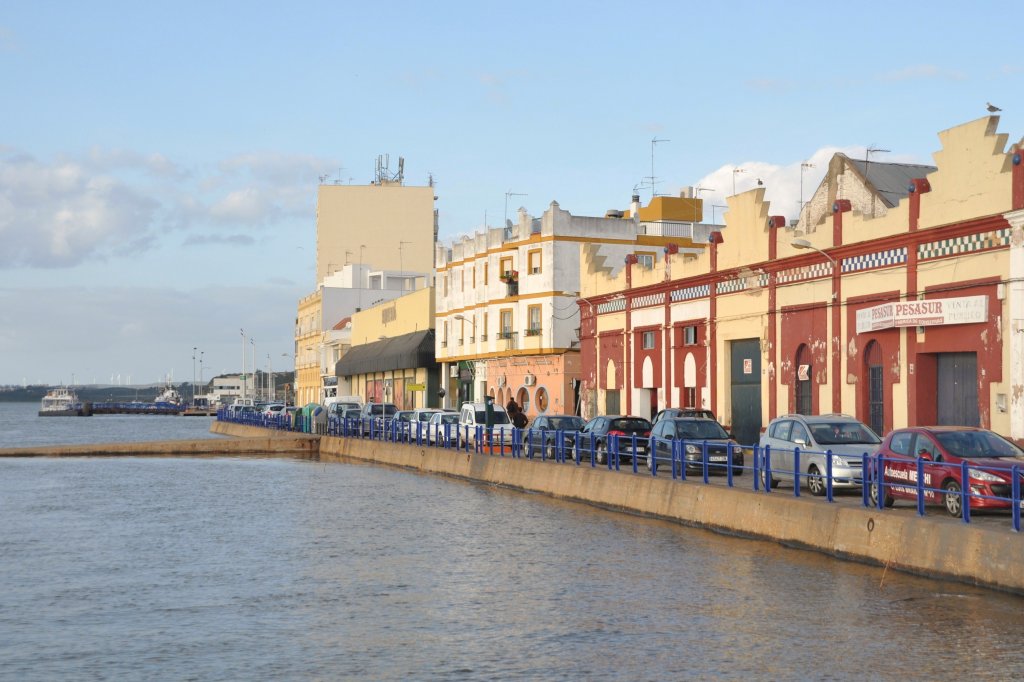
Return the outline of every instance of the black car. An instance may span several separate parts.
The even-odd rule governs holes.
[[[688,407],[686,408],[667,408],[662,410],[657,413],[652,421],[654,425],[665,419],[674,418],[703,418],[715,420],[716,418],[713,412],[709,409]]]
[[[560,433],[567,457],[573,447],[578,432],[582,430],[586,422],[582,417],[569,415],[538,415],[529,426],[526,442],[531,453],[537,453],[541,448],[546,449],[548,457],[554,458],[557,450],[559,434]]]
[[[736,443],[719,423],[712,419],[688,417],[663,419],[654,425],[651,434],[654,449],[648,454],[647,463],[648,469],[653,468],[653,462],[656,457],[659,469],[664,468],[670,471],[673,441],[683,440],[679,446],[687,470],[702,470],[704,442],[707,443],[709,473],[726,473],[731,449],[733,475],[742,475],[744,460],[742,447]]]
[[[618,443],[620,460],[631,460],[634,455],[632,447],[633,435],[636,434],[636,457],[646,457],[651,426],[651,422],[641,417],[621,415],[607,415],[593,418],[585,424],[577,437],[581,453],[589,453],[592,443],[597,463],[602,464],[607,463],[609,454],[612,450],[612,436],[618,436]]]

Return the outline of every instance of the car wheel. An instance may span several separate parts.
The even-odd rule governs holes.
[[[595,455],[597,464],[603,465],[607,463],[607,459],[608,455],[606,447],[603,443],[599,443],[595,449]]]
[[[761,481],[762,484],[765,489],[769,488],[774,489],[778,488],[780,481],[772,476],[769,482],[766,472],[762,470],[760,473]]]
[[[960,518],[963,514],[961,494],[961,485],[954,480],[949,480],[944,484],[943,489],[945,490],[944,503],[945,508],[948,514],[953,517]]]
[[[872,482],[869,486],[869,499],[872,506],[877,508],[879,491],[877,482]],[[885,507],[890,508],[894,505],[894,498],[890,495],[886,494],[883,504]]]
[[[653,469],[654,465],[654,455],[652,452],[648,452],[646,459],[646,466],[649,472]]]
[[[557,449],[556,445],[553,441],[549,441],[547,445],[547,454],[548,458],[554,461],[557,455]]]
[[[809,490],[813,496],[823,496],[826,492],[826,484],[819,471],[815,465],[811,465],[809,469],[806,482]]]

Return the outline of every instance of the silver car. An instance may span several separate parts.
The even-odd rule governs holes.
[[[833,488],[859,487],[862,483],[862,456],[874,454],[882,441],[869,427],[851,416],[842,414],[810,415],[791,414],[780,416],[772,420],[759,441],[764,458],[765,447],[770,447],[770,478],[766,473],[762,464],[761,479],[766,486],[776,487],[781,480],[793,481],[797,466],[796,452],[799,448],[799,463],[800,485],[808,488],[812,495],[820,496],[826,494],[827,453],[831,453]]]

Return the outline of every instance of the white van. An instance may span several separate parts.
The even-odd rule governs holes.
[[[460,432],[465,433],[465,427],[469,427],[469,441],[474,443],[477,425],[481,427],[481,431],[486,439],[486,407],[484,402],[466,402],[461,405],[459,420]],[[493,424],[491,431],[495,442],[511,443],[513,426],[505,408],[495,402],[493,406]]]

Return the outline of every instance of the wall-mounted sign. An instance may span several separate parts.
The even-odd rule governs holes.
[[[979,323],[987,322],[988,316],[988,297],[983,295],[966,297],[887,303],[857,311],[857,334],[891,328]]]
[[[743,374],[752,374],[752,359],[747,358],[743,360]]]
[[[797,377],[799,381],[809,381],[809,365],[805,364],[798,365]]]
[[[425,384],[407,384],[406,389],[410,391],[420,391],[425,390]]]

